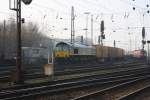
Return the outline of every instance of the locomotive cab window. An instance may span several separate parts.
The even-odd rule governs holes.
[[[56,50],[59,51],[69,51],[69,45],[64,43],[60,43],[56,45]]]
[[[62,47],[61,46],[57,46],[56,49],[58,51],[62,51]]]
[[[63,51],[69,51],[69,47],[65,45],[63,47]]]
[[[78,54],[78,49],[76,49],[78,48],[74,49],[74,54]]]

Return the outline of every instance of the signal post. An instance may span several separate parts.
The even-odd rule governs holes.
[[[21,53],[22,55],[21,50],[22,45],[21,40],[21,21],[22,23],[21,14],[21,1],[25,4],[28,5],[32,2],[32,0],[9,0],[9,6],[10,10],[12,10],[16,11],[17,21],[17,48],[16,52],[17,50],[16,57],[16,71],[14,72],[17,72],[12,74],[15,76],[11,76],[15,79],[13,81],[18,84],[23,83],[24,82],[23,78],[22,67],[21,68],[22,63],[21,56],[22,58]]]

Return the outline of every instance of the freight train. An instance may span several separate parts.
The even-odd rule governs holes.
[[[54,55],[54,63],[57,64],[66,64],[81,63],[98,62],[106,62],[116,60],[120,60],[124,58],[124,50],[120,48],[116,48],[108,46],[104,46],[98,45],[89,46],[82,44],[76,43],[72,44],[68,42],[64,42],[64,41],[62,42],[57,42],[53,51]],[[50,53],[48,49],[43,47],[38,48],[34,47],[23,47],[22,50],[22,55],[23,63],[28,64],[37,64],[42,62],[43,63],[47,63],[48,59],[48,54]],[[50,54],[49,60],[52,60],[51,59],[51,55],[53,54]],[[48,61],[50,62],[52,61]]]
[[[68,42],[58,42],[55,47],[54,56],[55,54],[55,62],[58,63],[75,63],[79,62],[77,63],[83,62],[83,63],[91,61],[102,62],[110,61],[115,60],[119,60],[124,58],[124,50],[120,48],[116,48],[107,46],[97,45],[89,46],[81,44],[76,43],[72,44]]]

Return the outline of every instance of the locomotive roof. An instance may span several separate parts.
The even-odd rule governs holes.
[[[57,46],[58,45],[65,44],[71,47],[73,47],[73,46],[77,48],[92,48],[92,46],[88,46],[83,44],[75,43],[74,44],[74,45],[69,42],[59,42],[55,45]]]
[[[22,47],[22,49],[47,49],[44,47]]]

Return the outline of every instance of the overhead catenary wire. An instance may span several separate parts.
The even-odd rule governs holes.
[[[44,8],[53,12],[56,12],[64,14],[69,16],[70,14],[70,12],[60,11],[56,9],[42,5],[42,4],[35,3],[31,5],[34,5],[32,6],[40,7]],[[110,15],[114,14],[115,15],[121,15],[122,16],[123,15],[124,17],[125,12],[132,13],[134,12],[124,11],[123,11],[121,12],[110,13],[104,12],[106,13],[102,12],[93,13],[91,14],[95,16],[103,14],[104,16],[107,15],[107,16]],[[78,16],[82,15],[83,17],[84,13],[83,11],[83,13],[79,12],[81,13],[77,12],[76,13]],[[85,7],[85,9],[86,9],[86,8]]]
[[[62,14],[67,15],[69,16],[71,14],[66,11],[63,11],[58,9],[49,7],[44,5],[44,6],[41,4],[35,3],[31,4],[37,7],[35,8],[39,7],[40,8],[41,7],[47,10],[49,10],[50,13],[52,10],[52,13],[62,13],[60,14],[64,15]],[[102,13],[103,15],[104,16],[106,16],[111,17],[112,15],[116,16],[116,15],[120,16],[124,16],[125,14],[125,12],[127,12],[131,14],[135,14],[131,11],[132,12],[124,11],[122,12],[115,13],[117,12],[113,13],[108,13],[110,12],[103,13],[102,12],[92,13],[95,17],[96,16],[100,15],[100,17]],[[77,18],[84,18],[82,17],[84,16],[82,12],[76,12]],[[91,0],[87,0],[88,2],[87,1],[88,5],[95,5],[96,2],[95,1],[91,4],[89,3],[93,2]],[[41,23],[43,21],[44,22],[45,20],[45,23],[48,19],[49,18],[45,19],[44,20],[41,16]],[[48,16],[47,12],[43,12],[42,15],[44,16],[46,13]],[[67,3],[63,3],[62,6],[65,6],[66,4]],[[87,9],[85,5],[83,8],[83,9]],[[63,18],[63,20],[67,20],[67,18]],[[80,5],[84,5],[84,3],[82,0],[83,3]],[[55,1],[60,2],[58,0]],[[77,0],[76,2],[78,3]],[[54,1],[56,0],[52,0]],[[79,19],[75,19],[77,20]],[[118,27],[117,25],[116,27]]]

